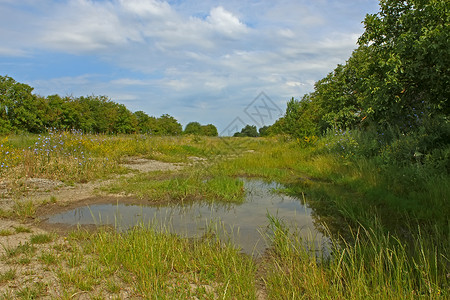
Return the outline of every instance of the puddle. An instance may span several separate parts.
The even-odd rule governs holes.
[[[222,227],[217,232],[222,232],[221,239],[229,239],[245,253],[258,256],[267,249],[268,244],[264,236],[267,231],[268,221],[267,214],[280,218],[291,228],[296,229],[301,236],[307,238],[315,237],[316,242],[320,248],[327,243],[327,238],[323,237],[316,229],[311,216],[312,211],[307,205],[303,205],[299,199],[292,197],[272,192],[274,188],[281,187],[275,183],[268,184],[260,180],[244,180],[244,187],[246,191],[246,201],[242,204],[220,204],[194,203],[187,205],[155,206],[132,205],[119,203],[115,204],[97,204],[81,207],[59,214],[48,216],[47,222],[52,224],[81,225],[113,225],[119,230],[126,230],[139,224],[152,224],[186,237],[199,237],[206,233],[210,227]]]

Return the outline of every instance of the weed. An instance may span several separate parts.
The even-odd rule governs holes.
[[[31,236],[30,240],[31,244],[43,244],[48,243],[52,241],[53,241],[54,237],[52,234],[48,234],[44,233],[42,234],[38,234]]]
[[[31,200],[25,201],[20,200],[16,200],[14,203],[13,207],[13,211],[16,216],[20,218],[29,218],[34,217],[34,216],[36,212],[36,208],[34,204]]]
[[[30,233],[33,231],[30,228],[22,226],[19,225],[19,226],[14,227],[16,233]]]
[[[33,285],[20,288],[16,293],[16,296],[20,298],[21,299],[28,299],[26,300],[32,299],[36,299],[43,296],[46,289],[46,285],[44,283],[40,282],[34,282]]]
[[[43,252],[39,258],[42,262],[48,265],[55,265],[59,261],[58,257],[55,253],[51,252]]]
[[[18,264],[23,265],[29,265],[31,262],[31,258],[29,257],[22,257],[18,259],[17,262]]]
[[[36,248],[29,243],[27,242],[23,244],[21,243],[16,247],[5,247],[4,245],[5,252],[5,256],[8,258],[14,257],[19,255],[22,254],[29,255],[33,254],[36,250]]]
[[[107,280],[106,285],[106,290],[111,293],[115,294],[120,292],[120,286],[116,281],[112,280]]]
[[[16,270],[14,269],[8,269],[10,270],[3,272],[5,273],[0,273],[0,284],[1,284],[8,281],[13,280],[16,278]]]
[[[15,234],[10,230],[6,229],[2,229],[1,231],[0,229],[0,236],[9,236]]]

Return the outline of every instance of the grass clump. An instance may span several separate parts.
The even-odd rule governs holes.
[[[16,277],[16,270],[14,269],[9,269],[9,270],[2,273],[0,271],[0,284],[1,284],[8,281],[14,280]]]
[[[16,200],[14,203],[12,212],[18,217],[22,219],[34,217],[36,212],[36,207],[33,201],[29,200],[25,201],[21,200]]]
[[[21,225],[14,227],[15,232],[18,233],[30,233],[33,231],[29,228],[24,226],[19,226]]]
[[[38,234],[31,236],[30,240],[31,244],[43,244],[51,242],[54,240],[54,235],[45,233],[41,234]]]
[[[46,252],[42,252],[39,258],[40,261],[47,265],[55,265],[59,262],[59,258],[58,255],[53,252],[45,251]]]
[[[31,285],[20,288],[16,293],[16,296],[20,299],[36,299],[45,295],[46,289],[47,288],[45,284],[41,282],[35,282]]]
[[[7,229],[3,229],[1,230],[0,231],[0,236],[9,236],[14,234],[11,230]]]
[[[18,246],[14,247],[5,247],[4,245],[5,253],[6,254],[4,254],[6,258],[10,258],[18,256],[22,254],[27,255],[31,255],[36,251],[36,247],[27,242],[25,243],[20,243]]]

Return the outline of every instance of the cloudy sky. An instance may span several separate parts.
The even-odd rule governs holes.
[[[106,95],[116,102],[123,103],[132,111],[144,110],[148,115],[159,116],[166,113],[172,115],[184,125],[191,121],[198,121],[203,124],[214,123],[222,133],[233,122],[261,125],[270,125],[285,109],[287,100],[293,97],[298,99],[313,89],[314,82],[322,78],[340,63],[344,63],[356,46],[356,40],[363,31],[362,21],[367,13],[378,12],[378,0],[230,0],[224,1],[202,0],[178,0],[172,1],[150,0],[0,0],[0,75],[6,75],[35,87],[35,93],[44,96],[55,94],[65,96]],[[264,112],[264,119],[259,117]]]

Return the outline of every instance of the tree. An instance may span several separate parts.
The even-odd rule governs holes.
[[[173,117],[167,114],[163,114],[158,120],[159,126],[161,130],[162,131],[158,134],[165,135],[180,135],[182,132],[182,125]]]
[[[216,127],[212,124],[208,124],[206,125],[202,125],[201,130],[202,135],[207,136],[218,136],[218,131]]]
[[[150,133],[151,131],[151,125],[150,118],[145,112],[141,111],[136,111],[134,114],[134,118],[136,119],[137,125],[137,130],[141,133]]]
[[[196,122],[191,122],[187,124],[184,131],[184,134],[201,135],[202,135],[202,127],[200,123]]]
[[[269,126],[264,126],[260,128],[259,129],[259,136],[264,137],[269,135]]]
[[[33,132],[40,132],[43,128],[42,120],[39,117],[38,113],[39,113],[37,96],[32,94],[33,88],[26,84],[16,82],[13,78],[6,76],[0,76],[0,114],[4,120],[0,122],[1,127],[6,129],[6,128],[22,130]]]
[[[364,95],[363,107],[363,114],[371,121],[379,126],[394,126],[404,132],[412,130],[422,124],[424,119],[440,115],[448,116],[450,112],[450,107],[447,101],[449,97],[450,76],[448,69],[450,62],[450,49],[448,45],[450,31],[449,27],[450,21],[449,5],[447,0],[411,0],[407,1],[381,0],[380,4],[381,10],[377,14],[367,15],[364,21],[365,31],[359,40],[360,47],[366,47],[368,54],[367,66],[364,70],[362,78],[363,83],[361,91]]]
[[[252,125],[247,125],[243,128],[242,128],[241,132],[237,132],[232,136],[237,137],[258,137],[258,132],[256,126]]]

